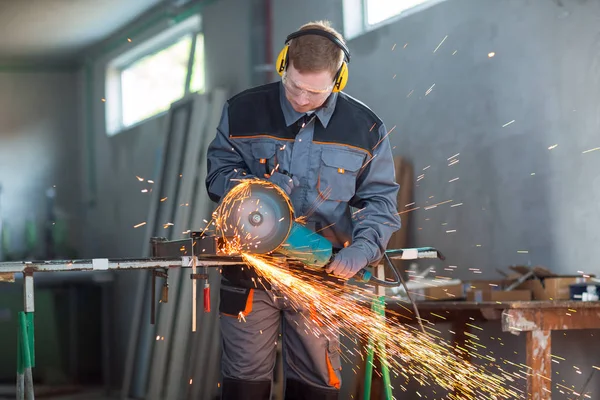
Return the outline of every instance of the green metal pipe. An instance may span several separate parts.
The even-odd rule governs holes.
[[[385,393],[385,400],[392,400],[392,388],[387,359],[386,350],[383,338],[378,341],[378,351],[381,367],[382,368],[383,382]],[[385,320],[385,296],[380,296],[377,301],[378,303],[378,314]]]
[[[368,351],[367,356],[365,376],[364,387],[363,399],[366,400],[370,399],[371,395],[372,377],[373,370],[374,364],[373,365],[374,359],[374,346],[373,339],[369,337],[368,346]]]
[[[391,382],[384,341],[383,337],[380,337],[380,333],[377,334],[377,352],[380,362],[382,371],[384,391],[386,400],[392,400],[393,396]],[[373,335],[371,335],[368,342],[368,351],[367,355],[365,379],[363,398],[364,400],[368,400],[371,398],[372,376],[374,365],[374,360],[375,348]],[[378,298],[374,299],[371,308],[375,313],[385,319],[385,296],[379,296]]]
[[[28,329],[28,322],[32,323],[33,319],[27,316],[31,313],[19,312],[19,324],[17,372],[18,379],[17,386],[17,398],[21,399],[34,400],[34,395],[32,373],[33,362],[32,361],[32,354],[33,332],[28,332],[34,328],[31,324],[31,329]]]

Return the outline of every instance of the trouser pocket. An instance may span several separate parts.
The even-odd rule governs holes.
[[[240,313],[244,316],[246,316],[252,312],[253,296],[255,289],[230,286],[226,285],[221,285],[220,292],[220,297],[219,310],[221,314],[234,317],[240,317]]]

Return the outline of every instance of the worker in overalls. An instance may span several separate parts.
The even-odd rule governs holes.
[[[326,271],[343,279],[350,278],[360,270],[382,258],[390,237],[400,226],[396,200],[399,187],[396,182],[393,157],[384,124],[367,106],[342,91],[348,80],[349,51],[341,35],[325,21],[306,24],[288,37],[275,65],[282,80],[246,90],[230,98],[224,106],[216,135],[208,150],[208,170],[206,184],[210,198],[217,203],[240,179],[252,177],[266,179],[279,186],[289,194],[296,216],[309,214],[306,225],[327,238],[338,251]],[[286,399],[337,400],[341,383],[341,363],[339,351],[339,334],[323,328],[320,335],[314,335],[316,327],[306,328],[310,310],[294,308],[280,297],[271,295],[268,283],[264,288],[256,286],[257,273],[247,266],[229,267],[223,268],[219,310],[222,339],[222,399],[269,399],[276,358],[276,346],[281,328],[285,374]],[[237,321],[241,311],[245,321]]]

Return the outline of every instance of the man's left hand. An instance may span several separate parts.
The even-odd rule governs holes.
[[[326,268],[326,272],[345,279],[349,279],[362,269],[368,265],[368,259],[361,249],[350,246],[339,251],[335,256],[333,260]]]

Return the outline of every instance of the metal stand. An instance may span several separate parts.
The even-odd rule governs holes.
[[[363,398],[366,400],[371,398],[371,390],[372,376],[374,364],[375,346],[377,347],[377,353],[380,361],[382,372],[385,397],[386,400],[392,400],[392,389],[387,359],[384,338],[378,336],[376,345],[372,334],[370,335],[367,348],[368,348],[366,366],[364,389],[364,393]],[[385,324],[385,288],[377,285],[375,289],[376,296],[372,304],[372,310],[380,316],[382,324]],[[385,273],[383,265],[378,265],[376,269],[377,278],[381,280],[385,280]]]
[[[34,327],[34,296],[33,273],[24,272],[24,312],[19,312],[19,321],[17,343],[17,400],[34,400],[34,393],[32,373],[32,368],[35,364]]]
[[[6,262],[0,263],[0,277],[13,276],[17,273],[22,273],[24,277],[24,311],[19,313],[19,321],[17,341],[17,400],[34,400],[34,388],[32,374],[32,369],[35,365],[34,314],[34,287],[33,274],[41,272],[61,272],[84,271],[113,270],[153,270],[153,276],[167,277],[165,272],[172,268],[180,268],[196,266],[205,268],[239,264],[240,260],[236,257],[192,256],[182,257],[137,259],[92,259],[67,261],[63,260],[20,262]],[[202,278],[207,278],[208,274],[202,274]]]

